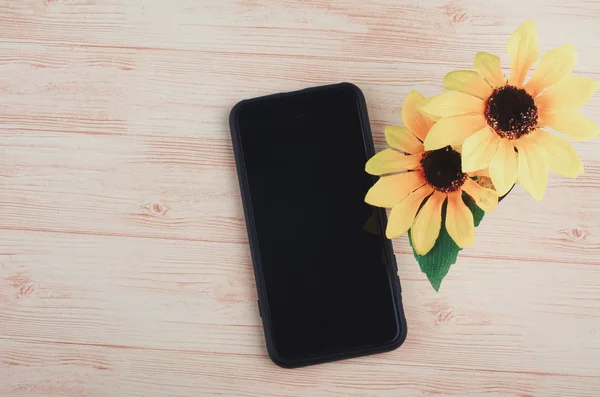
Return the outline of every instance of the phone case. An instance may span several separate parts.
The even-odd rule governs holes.
[[[230,113],[229,122],[242,200],[258,294],[258,308],[263,324],[268,354],[274,363],[285,368],[291,368],[328,362],[390,351],[399,347],[406,340],[407,330],[406,321],[402,303],[400,282],[397,272],[397,265],[391,241],[384,237],[384,243],[388,268],[392,282],[392,286],[400,332],[391,343],[384,345],[353,350],[299,361],[295,360],[291,362],[277,353],[271,333],[271,324],[261,263],[258,253],[258,244],[250,198],[248,184],[238,128],[237,115],[240,109],[247,104],[260,101],[297,95],[301,93],[314,92],[336,88],[344,87],[353,91],[358,105],[367,156],[370,157],[374,155],[374,148],[365,98],[362,92],[356,85],[344,82],[330,85],[314,87],[292,92],[275,94],[241,101],[234,106]],[[385,209],[377,208],[380,222],[381,235],[385,237],[385,229],[387,221],[387,215]],[[372,183],[376,181],[375,176]]]

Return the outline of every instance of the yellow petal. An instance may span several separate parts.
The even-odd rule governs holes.
[[[593,121],[581,114],[575,111],[564,111],[560,112],[547,113],[540,115],[539,124],[550,127],[557,131],[562,133],[577,141],[587,141],[600,135],[600,127]]]
[[[431,98],[424,98],[419,104],[418,108],[421,114],[428,118],[433,123],[434,123],[440,119],[442,117],[428,113],[423,110],[427,103]]]
[[[509,55],[511,67],[511,71],[508,83],[517,87],[521,87],[529,70],[539,57],[539,49],[537,29],[533,21],[528,20],[517,28],[508,41],[507,50]]]
[[[431,128],[424,142],[425,150],[435,150],[450,145],[457,144],[462,144],[463,141],[474,133],[487,125],[484,116],[480,114],[469,114],[442,118]]]
[[[529,140],[525,140],[521,143],[518,139],[517,141],[519,172],[518,176],[519,182],[531,195],[535,200],[540,201],[543,197],[546,190],[548,179],[548,171],[545,161],[539,153],[537,148],[532,144],[528,144]]]
[[[492,54],[485,52],[478,52],[475,57],[474,64],[476,71],[493,87],[498,87],[506,85],[506,81],[503,75],[501,68],[500,58]]]
[[[539,63],[536,68],[531,79],[525,85],[525,89],[534,97],[547,88],[564,78],[570,75],[577,61],[578,55],[572,45],[564,45],[553,49],[542,56]]]
[[[585,103],[589,101],[596,92],[600,86],[600,82],[590,79],[577,76],[568,76],[538,96],[535,100],[535,102],[541,114],[543,115],[548,112],[559,111],[576,110],[582,107]]]
[[[422,157],[421,153],[413,155],[406,155],[393,149],[386,149],[373,156],[366,164],[365,169],[367,173],[374,175],[381,175],[396,172],[400,172],[420,168],[420,161]]]
[[[413,223],[416,214],[423,200],[433,192],[433,188],[427,185],[425,185],[413,192],[405,199],[393,207],[390,213],[389,219],[386,230],[386,234],[387,238],[392,239],[408,231]]]
[[[507,193],[512,187],[517,179],[518,165],[517,155],[515,151],[512,143],[505,139],[500,139],[498,143],[498,148],[490,163],[489,168],[490,175],[497,192],[501,196]]]
[[[406,127],[394,126],[385,127],[384,133],[388,144],[392,147],[407,153],[414,154],[419,153],[424,151],[422,142]]]
[[[487,168],[492,158],[496,152],[500,138],[496,133],[487,126],[486,126],[469,137],[464,142],[462,148],[462,168],[463,172],[471,172],[482,169]]]
[[[473,200],[482,210],[486,212],[490,212],[494,210],[497,206],[498,202],[498,195],[496,191],[481,186],[476,182],[468,177],[462,187],[462,190],[468,194]]]
[[[403,123],[422,141],[423,141],[434,122],[421,113],[418,109],[418,104],[425,98],[421,94],[415,91],[411,91],[408,95],[403,105],[401,115]]]
[[[479,113],[483,114],[484,107],[484,103],[481,99],[471,95],[456,91],[447,91],[439,95],[430,98],[421,104],[423,112],[437,116],[444,117],[467,114],[470,113]]]
[[[477,72],[468,70],[460,70],[458,71],[454,71],[447,74],[444,79],[444,87],[449,90],[457,91],[474,96],[475,96],[484,100],[488,98],[492,93],[492,88]]]
[[[441,228],[441,215],[442,207],[447,195],[436,190],[429,198],[417,214],[411,229],[411,237],[415,251],[420,255],[424,255],[428,253],[435,244]]]
[[[457,245],[461,248],[472,245],[474,238],[474,221],[472,213],[463,201],[461,191],[456,191],[448,194],[448,200],[445,224],[448,232]]]
[[[425,184],[425,180],[422,171],[414,171],[388,176],[381,177],[376,183],[368,192],[365,198],[366,203],[379,207],[390,208],[407,197],[412,191]]]
[[[570,178],[574,178],[584,172],[583,165],[579,156],[576,151],[570,143],[564,139],[558,136],[544,130],[536,130],[530,134],[532,143],[540,149],[540,153],[545,159],[550,170],[560,175]]]

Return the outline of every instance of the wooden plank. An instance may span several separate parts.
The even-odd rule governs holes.
[[[4,160],[3,174],[11,179],[0,197],[0,204],[7,211],[0,220],[0,225],[10,230],[58,231],[63,233],[113,235],[247,243],[232,152],[228,138],[180,137],[175,140],[149,136],[124,136],[73,134],[26,134],[22,132],[3,140]],[[576,181],[552,176],[543,206],[539,205],[517,186],[495,212],[489,214],[478,231],[476,248],[465,251],[463,256],[542,260],[561,263],[575,262],[593,265],[600,250],[595,195],[585,193],[599,188],[600,172],[597,160],[586,161],[587,173]],[[592,159],[598,144],[579,145],[585,159]],[[409,252],[404,236],[396,247],[399,252]],[[552,258],[546,255],[551,250]]]
[[[256,295],[247,247],[225,243],[24,232],[4,231],[1,236],[7,251],[2,253],[3,286],[4,296],[0,317],[2,344],[18,341],[36,350],[48,343],[76,349],[82,344],[100,348],[141,349],[195,353],[198,359],[214,354],[226,361],[237,355],[257,358],[266,361],[262,331],[256,309]],[[387,355],[368,359],[371,364],[407,367],[424,365],[440,369],[469,371],[539,372],[560,377],[568,367],[570,374],[586,377],[597,376],[597,325],[600,315],[596,284],[588,281],[599,277],[600,267],[571,264],[566,272],[564,264],[525,262],[489,259],[483,264],[477,259],[466,258],[447,281],[441,294],[434,294],[415,266],[402,269],[404,298],[411,331],[405,347]],[[538,279],[514,280],[514,276],[525,265],[530,275],[539,274]],[[563,338],[565,324],[570,326],[570,338]],[[408,262],[408,255],[401,255],[400,263]],[[35,250],[29,249],[30,241],[36,241]],[[5,362],[14,360],[6,355]]]
[[[331,396],[365,396],[398,395],[415,396],[441,394],[505,396],[510,395],[578,395],[600,386],[596,377],[565,376],[540,373],[521,373],[510,371],[473,371],[457,369],[444,369],[422,365],[400,365],[395,361],[363,359],[284,372],[255,356],[208,354],[204,352],[117,348],[82,345],[68,345],[46,342],[42,344],[11,341],[5,351],[13,361],[7,372],[11,375],[3,388],[16,397],[35,395],[53,396],[93,396],[111,393],[132,396],[180,396],[203,395],[270,396],[300,396],[320,394]],[[38,358],[34,367],[20,352],[26,349],[36,352]],[[348,372],[352,372],[352,379],[348,379]]]

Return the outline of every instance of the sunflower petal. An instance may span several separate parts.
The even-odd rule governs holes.
[[[540,116],[539,124],[550,127],[559,132],[560,132],[577,141],[587,141],[600,135],[600,127],[593,121],[581,114],[575,111],[565,111],[561,112],[546,113]]]
[[[522,141],[524,142],[517,141],[519,172],[519,182],[531,195],[535,200],[540,201],[543,197],[546,190],[548,179],[548,172],[545,160],[542,157],[539,153],[537,148],[532,144],[528,144],[529,140]]]
[[[439,235],[441,227],[441,219],[442,205],[448,195],[435,191],[419,211],[415,219],[411,229],[411,235],[414,249],[418,255],[426,255],[433,247]]]
[[[424,111],[424,107],[426,107],[427,102],[432,98],[424,98],[419,104],[418,108],[421,114],[423,115],[427,118],[433,123],[437,122],[441,117]]]
[[[508,83],[517,87],[521,87],[531,66],[535,63],[539,56],[539,51],[538,36],[536,26],[532,20],[528,20],[517,28],[508,40],[507,49],[509,55],[511,67],[511,71]]]
[[[481,99],[471,95],[456,91],[447,91],[439,95],[430,98],[426,101],[421,103],[421,108],[424,113],[431,114],[435,116],[444,117],[467,114],[470,113],[479,113],[483,114],[484,103]]]
[[[480,185],[476,182],[468,177],[462,187],[463,191],[467,193],[483,211],[490,212],[497,208],[498,201],[498,194],[494,190],[486,188]]]
[[[408,230],[414,222],[415,216],[423,200],[432,193],[434,189],[428,185],[425,185],[410,194],[407,198],[395,205],[391,210],[386,230],[386,234],[387,238],[392,239],[408,231]]]
[[[536,98],[535,102],[542,116],[546,115],[548,112],[559,111],[577,110],[587,103],[600,87],[600,82],[590,79],[577,76],[567,76],[555,85],[545,91]]]
[[[469,114],[442,118],[430,130],[424,142],[425,150],[435,150],[449,145],[460,144],[467,138],[477,131],[486,126],[486,122],[484,116],[480,114]]]
[[[500,58],[492,54],[485,52],[478,52],[475,57],[474,62],[474,66],[477,72],[493,87],[505,86],[506,82],[502,72]]]
[[[411,91],[408,95],[403,105],[401,113],[401,117],[404,124],[406,126],[422,141],[423,141],[434,122],[418,111],[418,104],[425,99],[421,94],[415,91]]]
[[[385,128],[384,132],[388,145],[394,148],[410,154],[420,153],[424,151],[423,144],[407,127],[393,126],[389,126]]]
[[[471,172],[482,169],[487,168],[498,147],[498,143],[500,139],[498,135],[486,126],[469,137],[464,142],[462,148],[462,168],[463,172]]]
[[[536,130],[530,134],[532,143],[540,149],[540,153],[545,159],[550,170],[555,173],[570,178],[574,178],[584,172],[583,165],[579,156],[576,151],[570,143],[564,139],[558,136],[544,130]]]
[[[578,55],[572,45],[564,45],[553,49],[542,56],[530,80],[524,85],[527,92],[534,97],[547,88],[564,78],[570,75],[577,61]]]
[[[460,70],[458,71],[454,71],[447,74],[444,79],[444,87],[449,90],[457,91],[477,97],[486,100],[492,93],[492,88],[477,72],[469,70]]]
[[[490,163],[489,168],[490,175],[497,192],[501,196],[507,193],[512,187],[517,179],[518,167],[517,153],[514,150],[514,145],[505,139],[500,139],[499,141],[497,150]]]
[[[449,234],[458,246],[461,248],[472,245],[474,238],[474,222],[473,215],[462,199],[462,191],[456,191],[448,194],[448,202],[445,222],[446,228]]]
[[[390,208],[407,197],[412,191],[425,184],[425,180],[422,171],[417,171],[413,172],[409,172],[388,176],[381,177],[367,193],[365,200],[367,203],[378,207]]]
[[[396,172],[400,172],[420,168],[420,161],[422,157],[421,153],[413,155],[406,155],[393,149],[385,149],[374,156],[367,162],[365,168],[366,172],[372,175],[381,175]]]

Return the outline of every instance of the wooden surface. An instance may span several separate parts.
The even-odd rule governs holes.
[[[508,66],[505,43],[513,29],[529,17],[537,21],[542,52],[560,44],[573,43],[581,55],[575,73],[600,80],[600,1],[479,1],[179,0],[0,0],[0,397],[159,396],[419,396],[423,395],[550,396],[600,396],[600,139],[577,146],[587,171],[578,181],[552,176],[545,199],[538,205],[519,186],[477,229],[475,248],[464,250],[438,294],[433,291],[410,253],[406,237],[394,240],[410,332],[404,346],[391,353],[296,370],[282,370],[269,361],[265,348],[227,121],[230,108],[240,99],[340,81],[356,82],[365,92],[377,147],[384,147],[383,126],[400,122],[400,105],[412,88],[429,95],[440,93],[442,77],[452,69],[469,68],[476,51],[496,52]],[[599,94],[584,108],[584,113],[600,122]]]

